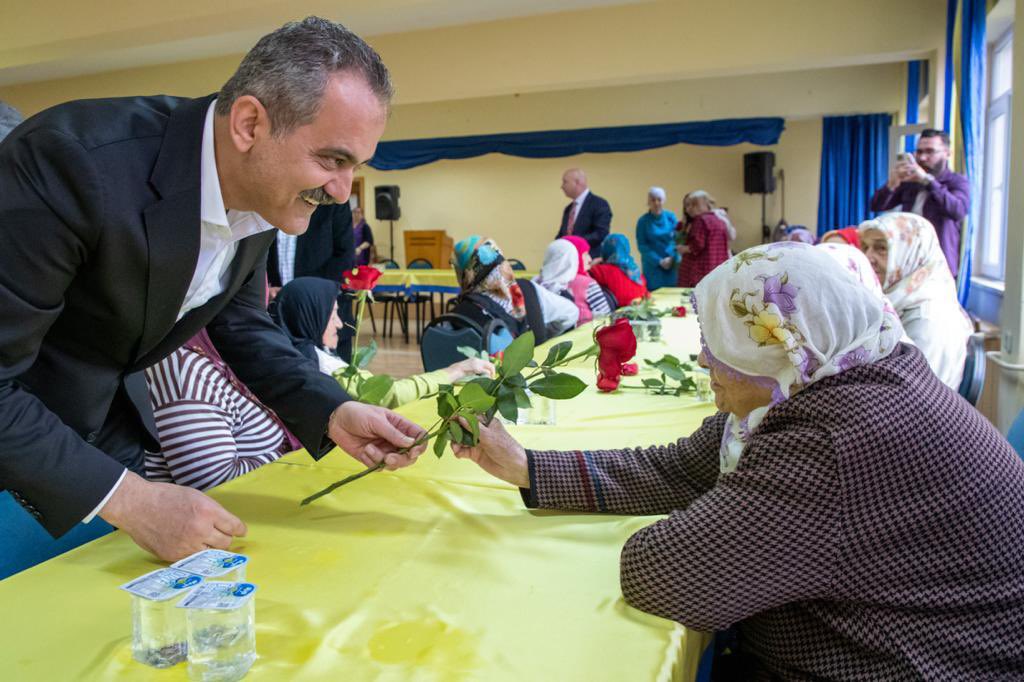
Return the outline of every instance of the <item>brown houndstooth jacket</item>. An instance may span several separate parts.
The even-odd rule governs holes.
[[[699,630],[719,630],[737,623],[741,646],[768,674],[787,679],[1024,679],[1024,464],[993,426],[932,374],[919,350],[902,345],[888,358],[817,382],[771,410],[750,439],[735,472],[719,475],[718,453],[726,415],[710,416],[695,433],[674,443],[642,449],[577,452],[528,451],[531,488],[522,492],[529,506],[633,514],[670,514],[631,537],[621,553],[621,588],[629,604]]]

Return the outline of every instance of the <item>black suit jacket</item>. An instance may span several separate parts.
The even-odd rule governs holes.
[[[584,200],[575,219],[573,234],[587,240],[590,245],[590,255],[595,258],[599,257],[601,243],[610,231],[612,212],[609,204],[605,199],[590,192]],[[559,231],[555,239],[566,235],[568,219],[572,205],[572,201],[564,208]]]
[[[329,279],[342,284],[344,271],[353,269],[355,262],[351,207],[346,203],[321,206],[314,211],[307,232],[297,238],[293,277],[311,276]],[[270,246],[267,271],[270,284],[277,287],[281,286],[276,238]]]
[[[266,252],[276,233],[270,230],[241,240],[229,271],[226,291],[175,321],[196,267],[200,244],[200,174],[203,125],[211,97],[195,100],[159,96],[69,102],[27,119],[0,144],[0,362],[0,482],[54,535],[61,535],[92,510],[110,490],[126,466],[140,471],[143,447],[156,449],[157,442],[142,370],[165,357],[203,327],[240,378],[278,414],[315,457],[330,448],[324,433],[330,414],[348,395],[296,350],[264,311]]]

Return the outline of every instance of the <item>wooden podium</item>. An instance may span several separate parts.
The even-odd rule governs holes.
[[[453,248],[453,241],[444,230],[416,230],[404,232],[404,241],[406,265],[419,257],[429,261],[435,269],[446,269],[450,267],[450,260]]]

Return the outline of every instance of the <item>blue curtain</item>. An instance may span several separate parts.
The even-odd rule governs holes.
[[[945,47],[944,83],[943,131],[951,132],[951,124],[952,92],[954,77],[954,60],[953,49],[956,17],[958,0],[947,0],[947,21]]]
[[[748,143],[759,145],[776,145],[784,128],[784,120],[780,118],[748,118],[682,123],[595,128],[395,141],[380,143],[369,165],[377,170],[404,170],[444,159],[462,159],[497,153],[528,158],[545,158],[562,157],[585,153],[622,152],[645,150],[677,144],[692,144],[710,146],[724,146]]]
[[[818,236],[831,230],[857,224],[870,217],[869,204],[872,194],[887,180],[889,147],[888,136],[892,118],[889,114],[824,117],[818,217]]]
[[[913,60],[908,62],[908,75],[907,90],[906,113],[906,124],[917,124],[919,115],[919,107],[920,95],[919,91],[921,63],[921,60]],[[916,141],[914,136],[906,136],[905,141],[905,151],[910,152],[914,152],[916,148]]]
[[[971,201],[965,230],[962,236],[961,263],[959,273],[958,292],[961,305],[966,307],[972,270],[974,233],[980,220],[983,191],[982,182],[982,170],[985,116],[985,86],[987,62],[986,31],[986,0],[962,0],[961,86],[959,111],[964,155],[964,166],[971,189]]]

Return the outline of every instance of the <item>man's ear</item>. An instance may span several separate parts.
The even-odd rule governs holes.
[[[266,110],[262,104],[256,97],[249,95],[243,95],[233,102],[228,118],[228,130],[232,143],[239,152],[244,153],[249,152],[258,139],[269,137],[270,133],[270,122]]]

